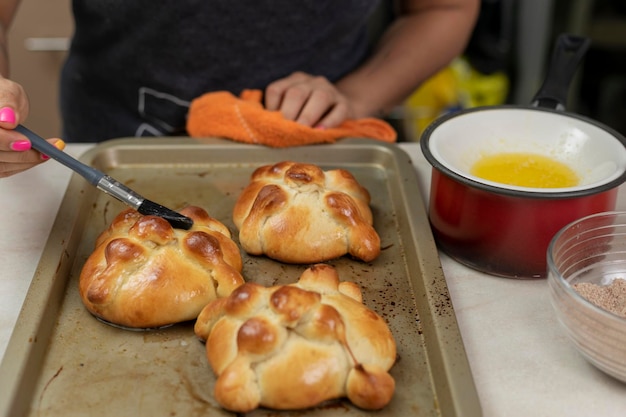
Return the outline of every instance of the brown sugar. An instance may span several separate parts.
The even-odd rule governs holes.
[[[618,316],[626,318],[626,279],[619,278],[614,280],[608,285],[599,285],[591,283],[578,283],[573,285],[573,288],[583,297],[597,306]]]

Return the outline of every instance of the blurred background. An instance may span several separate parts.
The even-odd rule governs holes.
[[[542,83],[547,63],[557,36],[565,32],[589,37],[593,41],[571,86],[567,109],[598,120],[626,135],[626,0],[482,0],[482,7],[478,23],[465,54],[430,80],[393,113],[388,119],[399,131],[401,140],[417,141],[421,132],[431,121],[442,114],[464,108],[482,105],[513,104],[529,104]],[[59,73],[73,29],[70,4],[72,0],[23,0],[21,4],[9,36],[12,77],[26,87],[31,101],[30,128],[47,136],[60,135],[61,130],[57,105]],[[390,1],[384,0],[376,17],[372,22],[372,37],[379,36],[391,14]]]
[[[567,110],[593,118],[626,135],[626,0],[483,0],[479,20],[465,54],[419,89],[394,116],[405,118],[405,140],[415,140],[426,125],[439,115],[454,110],[482,105],[513,104],[529,105],[541,85],[557,37],[563,32],[590,37],[591,45],[570,87]]]

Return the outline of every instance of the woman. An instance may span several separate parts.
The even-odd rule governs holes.
[[[270,110],[280,110],[285,118],[322,129],[338,126],[344,119],[381,116],[400,103],[424,81],[445,66],[466,47],[478,14],[479,0],[401,0],[396,2],[395,17],[373,47],[369,43],[368,24],[380,0],[234,0],[132,0],[73,0],[75,33],[61,79],[61,107],[65,141],[96,142],[121,136],[162,136],[183,133],[189,102],[206,92],[224,90],[237,94],[243,89],[263,89],[265,107]],[[29,105],[24,89],[9,79],[7,49],[2,47],[0,90],[0,177],[12,175],[42,162],[46,158],[30,148],[27,138],[11,130],[19,123],[26,123]],[[0,4],[0,41],[4,42],[19,0],[7,0]],[[52,137],[50,143],[63,143]]]

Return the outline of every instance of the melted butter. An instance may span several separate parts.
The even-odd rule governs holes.
[[[526,187],[543,188],[559,188],[575,186],[580,182],[576,173],[568,166],[551,158],[541,155],[529,153],[500,153],[483,157],[474,164],[470,171],[472,175],[492,181],[504,184]]]

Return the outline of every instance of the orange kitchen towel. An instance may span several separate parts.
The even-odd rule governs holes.
[[[356,137],[376,139],[386,142],[395,142],[397,137],[395,130],[383,120],[372,118],[346,120],[339,127],[324,129],[312,128],[284,118],[280,111],[268,111],[262,106],[262,90],[244,90],[239,97],[225,91],[207,93],[193,100],[190,106],[187,122],[187,132],[192,137],[222,137],[245,143],[260,144],[275,147],[284,147],[333,142],[344,137]]]

